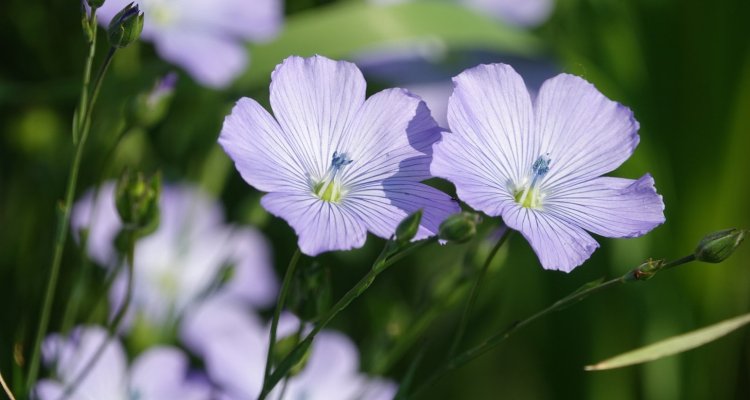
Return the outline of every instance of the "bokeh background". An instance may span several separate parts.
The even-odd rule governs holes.
[[[270,70],[286,56],[318,54],[358,62],[367,76],[370,93],[398,84],[438,99],[450,93],[449,77],[480,62],[508,62],[515,66],[532,87],[561,71],[582,75],[611,98],[632,107],[641,125],[641,143],[634,156],[614,174],[634,178],[651,171],[665,200],[667,222],[643,238],[628,240],[600,239],[602,246],[587,263],[570,274],[542,270],[526,242],[516,235],[497,259],[486,280],[465,343],[472,344],[547,305],[592,279],[622,274],[647,257],[676,258],[690,253],[704,233],[729,227],[750,227],[750,2],[743,0],[557,0],[549,18],[536,27],[516,27],[453,2],[434,6],[434,2],[381,6],[363,1],[286,0],[284,30],[271,42],[248,45],[251,66],[229,89],[215,90],[200,87],[186,74],[160,60],[149,43],[139,43],[119,52],[103,87],[81,172],[78,194],[102,179],[115,178],[126,165],[148,172],[161,170],[166,181],[192,181],[221,199],[230,221],[255,225],[270,237],[280,277],[297,240],[287,224],[270,216],[259,206],[260,194],[244,183],[216,142],[223,119],[239,96],[249,96],[267,105]],[[746,329],[696,350],[649,364],[606,372],[583,372],[583,366],[650,342],[750,311],[750,245],[721,265],[691,264],[660,275],[651,281],[615,288],[539,321],[492,352],[442,379],[423,398],[456,399],[750,399],[750,330]],[[78,3],[71,0],[4,0],[0,22],[0,251],[0,371],[19,386],[36,327],[51,258],[57,204],[63,195],[72,154],[70,123],[78,98],[85,50]],[[349,333],[362,350],[362,369],[401,379],[424,342],[426,350],[417,380],[444,359],[462,305],[445,286],[476,269],[492,243],[479,238],[471,243],[433,248],[406,259],[381,276],[368,293],[334,321],[333,328]],[[156,78],[174,69],[180,76],[172,105],[163,121],[149,130],[129,130],[111,154],[129,99],[151,87]],[[85,304],[93,304],[102,276],[69,239],[51,325],[53,331],[63,324],[67,300],[77,296]],[[372,236],[362,250],[318,256],[316,263],[327,272],[335,299],[362,276],[384,243]],[[426,314],[431,323],[423,338],[403,347],[403,358],[395,347]],[[499,222],[486,218],[481,233],[490,235]],[[427,312],[437,304],[441,310],[433,319]],[[443,189],[453,190],[446,182],[434,182]],[[86,314],[66,316],[82,322]]]

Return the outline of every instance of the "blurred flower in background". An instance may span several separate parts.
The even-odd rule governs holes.
[[[183,68],[198,82],[206,86],[216,88],[226,87],[242,72],[247,68],[249,60],[245,42],[270,40],[280,29],[283,17],[283,0],[211,0],[140,0],[139,5],[145,15],[145,19],[142,36],[144,40],[153,42],[157,52],[163,59]],[[116,13],[128,4],[130,0],[109,0],[96,12],[103,26],[107,26]]]
[[[225,224],[221,205],[197,188],[185,185],[164,185],[160,200],[160,221],[158,229],[152,234],[137,241],[135,251],[133,298],[130,309],[137,322],[156,327],[167,327],[174,322],[188,305],[215,289],[221,288],[222,296],[235,298],[253,307],[263,307],[273,302],[277,287],[268,244],[263,235],[250,227],[235,227]],[[75,233],[88,228],[87,252],[93,260],[112,270],[120,264],[115,245],[116,237],[121,227],[114,203],[114,183],[104,183],[97,196],[96,190],[90,190],[73,206],[72,227]],[[125,294],[127,273],[123,270],[117,278],[110,294],[112,310],[117,310]]]
[[[60,400],[70,384],[77,380],[105,340],[110,340],[98,360],[78,383],[68,399],[73,400],[88,400],[95,399],[118,400],[122,399],[157,400],[173,399],[190,400],[207,400],[211,398],[211,388],[204,376],[190,373],[188,357],[179,350],[171,347],[154,347],[139,355],[129,367],[125,351],[117,338],[109,339],[105,329],[97,326],[76,327],[68,337],[58,334],[49,335],[44,344],[44,360],[53,372],[55,379],[46,379],[39,382],[35,390],[35,396],[40,400]]]
[[[255,398],[261,390],[267,353],[270,328],[261,323],[255,315],[249,312],[240,304],[224,298],[214,298],[192,308],[186,314],[181,327],[181,337],[187,345],[203,358],[208,376],[220,387],[226,400],[242,400]],[[316,337],[300,370],[288,378],[286,383],[282,382],[269,394],[268,398],[292,400],[391,400],[398,389],[393,382],[379,378],[369,377],[359,372],[359,356],[357,348],[351,340],[342,334],[324,330]],[[280,344],[305,330],[300,330],[300,321],[291,314],[282,314],[278,329]]]

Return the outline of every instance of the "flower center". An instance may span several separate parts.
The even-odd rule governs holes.
[[[521,184],[516,186],[513,192],[515,201],[523,207],[538,209],[542,208],[542,201],[544,197],[544,193],[540,190],[539,185],[542,179],[549,171],[551,160],[547,153],[538,157],[531,167],[531,174]]]
[[[346,189],[341,184],[339,171],[345,166],[351,164],[353,160],[349,159],[345,153],[334,152],[330,166],[325,175],[321,180],[314,184],[312,189],[316,196],[323,200],[328,202],[339,203],[346,192]]]

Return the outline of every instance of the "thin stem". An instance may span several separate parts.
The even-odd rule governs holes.
[[[10,400],[16,400],[12,392],[9,387],[5,381],[3,376],[1,372],[0,373],[0,384],[2,387],[4,391]]]
[[[134,275],[134,256],[136,236],[134,232],[130,232],[128,240],[127,259],[127,280],[125,297],[122,304],[108,326],[108,335],[103,341],[81,371],[66,387],[63,394],[59,400],[63,400],[67,399],[88,375],[101,357],[110,341],[114,337],[126,315],[130,305],[132,298]]]
[[[460,345],[466,330],[470,316],[477,300],[479,294],[479,290],[484,277],[486,274],[492,261],[499,250],[503,245],[511,234],[512,230],[505,226],[505,229],[498,241],[490,252],[482,267],[477,275],[471,290],[457,329],[455,337],[448,354],[450,358],[455,355]]]
[[[89,25],[93,31],[89,43],[89,53],[85,64],[82,85],[79,107],[75,117],[77,118],[76,125],[77,132],[73,132],[73,140],[74,144],[77,144],[81,132],[80,131],[83,126],[84,121],[83,117],[87,113],[89,89],[96,46],[97,29],[98,25],[96,19],[96,8],[92,8],[89,20]]]
[[[324,316],[320,318],[311,331],[300,343],[296,345],[284,359],[280,362],[278,367],[265,383],[257,400],[264,400],[278,382],[285,376],[287,372],[299,359],[309,347],[317,334],[325,327],[342,311],[353,301],[366,291],[371,285],[379,274],[417,249],[429,244],[437,241],[437,237],[431,237],[431,238],[418,242],[405,249],[398,252],[389,257],[388,252],[384,250],[375,262],[369,272],[336,303]],[[386,249],[390,248],[392,241],[386,242]]]
[[[264,375],[264,388],[271,372],[273,361],[273,354],[277,336],[277,330],[281,312],[282,312],[291,284],[301,253],[299,248],[297,248],[294,253],[289,263],[285,274],[277,303],[274,312],[271,324],[269,343],[266,363]]]
[[[26,383],[26,393],[30,392],[37,379],[41,353],[41,345],[49,323],[52,305],[55,294],[63,252],[69,228],[71,209],[74,198],[80,166],[83,153],[89,132],[91,113],[105,74],[111,62],[115,49],[111,48],[104,61],[96,77],[94,91],[89,101],[86,112],[80,139],[76,145],[76,149],[67,184],[65,199],[61,206],[61,214],[59,215],[49,276],[33,350]]]
[[[455,356],[446,364],[440,368],[424,381],[415,391],[412,397],[416,397],[447,373],[464,365],[470,361],[484,354],[493,349],[518,330],[551,313],[576,303],[591,295],[609,288],[638,280],[633,280],[633,272],[642,268],[640,267],[619,277],[584,289],[580,289],[557,301],[550,306],[525,319],[512,324],[504,330],[493,335],[480,344]],[[693,261],[695,257],[690,255],[662,265],[659,270],[667,269]]]

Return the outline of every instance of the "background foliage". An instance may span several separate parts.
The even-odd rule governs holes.
[[[548,23],[528,34],[448,4],[403,6],[395,12],[377,11],[359,1],[288,0],[286,29],[274,42],[249,46],[252,67],[231,89],[219,92],[199,87],[182,73],[173,105],[164,121],[150,131],[130,131],[109,158],[130,98],[151,86],[155,78],[173,69],[155,56],[152,46],[141,43],[118,53],[98,103],[79,186],[79,193],[104,178],[116,177],[126,164],[148,171],[161,170],[168,181],[190,180],[221,197],[230,220],[258,225],[273,241],[277,270],[281,273],[296,243],[291,229],[259,208],[259,195],[244,183],[215,143],[223,119],[238,96],[250,96],[267,105],[269,70],[289,54],[321,54],[334,58],[348,58],[374,45],[428,37],[444,45],[448,54],[438,68],[453,74],[473,65],[467,50],[483,50],[490,59],[539,63],[584,76],[610,97],[630,106],[641,124],[641,144],[633,157],[616,174],[633,178],[650,170],[666,203],[667,223],[643,238],[617,241],[601,239],[602,246],[586,264],[568,275],[543,271],[525,241],[517,235],[488,276],[466,340],[472,343],[533,312],[595,277],[620,275],[647,257],[675,258],[690,252],[704,233],[732,226],[750,227],[750,156],[750,2],[742,0],[705,1],[649,0],[560,0]],[[750,397],[750,335],[747,329],[694,351],[646,365],[605,372],[583,372],[583,366],[631,348],[747,312],[750,307],[750,251],[747,246],[722,265],[695,264],[662,274],[646,284],[628,285],[597,296],[538,323],[497,350],[448,376],[432,389],[427,398],[722,399]],[[0,127],[0,370],[17,382],[36,328],[52,248],[56,203],[62,196],[72,153],[70,122],[78,97],[85,50],[77,2],[69,0],[24,1],[5,0],[0,18]],[[390,270],[333,325],[353,336],[362,349],[363,369],[373,371],[383,367],[382,345],[391,345],[432,303],[439,282],[461,273],[464,258],[475,268],[490,244],[477,242],[420,253]],[[62,326],[66,301],[80,295],[85,309],[92,304],[101,278],[98,268],[80,268],[86,262],[72,241],[68,242],[51,328]],[[383,243],[372,236],[364,249],[318,257],[331,276],[334,299],[361,277]],[[427,335],[429,346],[423,366],[435,365],[442,360],[461,307],[454,306],[437,319]],[[400,379],[417,350],[416,346],[384,373]],[[392,84],[379,77],[371,92]],[[484,228],[487,232],[498,222],[487,219]]]

